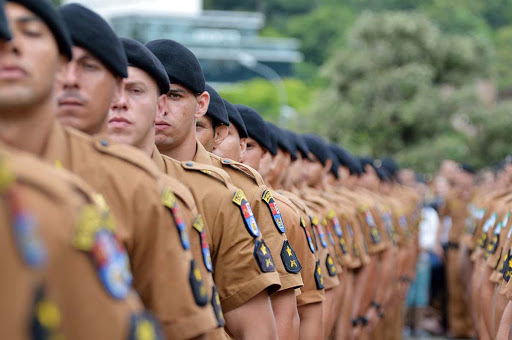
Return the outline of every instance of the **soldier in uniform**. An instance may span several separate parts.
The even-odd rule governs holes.
[[[210,156],[196,138],[196,120],[206,113],[211,96],[205,90],[204,76],[197,59],[187,48],[171,40],[156,40],[145,45],[162,61],[170,80],[170,90],[167,95],[168,102],[165,112],[159,113],[156,119],[156,144],[159,149],[153,151],[153,159],[161,169],[183,181],[193,193],[207,228],[214,264],[214,279],[219,290],[222,307],[225,313],[227,329],[236,337],[261,336],[271,338],[275,337],[275,321],[267,293],[272,295],[281,284],[275,269],[271,251],[263,238],[249,202],[243,190],[235,187],[227,173],[205,162]],[[262,334],[262,329],[252,320],[256,318],[266,325],[266,334]],[[182,62],[187,62],[188,68],[183,68]]]
[[[228,135],[221,144],[213,148],[213,153],[217,156],[234,160],[240,162],[242,162],[247,146],[247,139],[248,135],[246,127],[240,114],[233,104],[223,98],[223,101],[227,111],[230,124],[228,128]]]
[[[128,77],[124,80],[120,93],[113,101],[109,114],[108,127],[109,135],[113,140],[139,148],[150,158],[155,147],[155,137],[154,122],[157,112],[165,110],[167,99],[166,95],[169,90],[169,79],[161,62],[143,45],[131,39],[121,38],[128,62]],[[198,216],[198,210],[195,204],[192,194],[185,186],[172,177],[165,175],[163,179],[173,188],[173,192],[164,197],[166,206],[172,212],[177,224],[184,222],[189,229],[196,225],[195,229],[186,231],[190,239],[188,243],[196,259],[202,259],[196,262],[205,285],[205,293],[197,292],[202,300],[209,299],[216,314],[218,326],[222,327],[224,323],[221,308],[216,289],[213,285],[213,278],[208,269],[211,265],[211,257],[207,240],[201,238],[203,234],[197,230],[197,223],[202,217]],[[209,334],[209,338],[223,338],[225,333],[221,330],[215,330]],[[182,211],[176,211],[177,203]]]
[[[318,334],[319,329],[315,321],[321,320],[321,313],[314,313],[321,310],[321,302],[324,298],[320,288],[319,290],[315,282],[316,270],[316,262],[314,254],[308,241],[307,235],[304,230],[305,226],[301,226],[301,217],[299,212],[293,203],[280,194],[282,193],[266,189],[262,197],[267,204],[276,225],[283,224],[287,235],[290,248],[284,246],[280,253],[286,268],[290,271],[294,271],[295,266],[302,267],[301,275],[304,285],[301,289],[297,299],[298,312],[301,318],[300,331],[299,333],[301,338],[322,336]],[[265,136],[269,133],[263,120],[256,111],[251,108],[241,105],[237,105],[233,107],[241,117],[243,125],[248,127],[247,134],[265,143]],[[259,163],[254,156],[251,163],[259,168]],[[274,148],[274,146],[266,143],[267,147]],[[230,116],[237,117],[236,113],[232,113]],[[237,142],[231,144],[236,148]]]
[[[117,235],[125,246],[129,255],[134,285],[145,306],[152,311],[162,320],[165,333],[180,338],[191,338],[203,334],[199,328],[193,329],[186,326],[190,318],[206,320],[211,318],[211,312],[196,305],[189,281],[192,259],[191,253],[181,248],[177,229],[160,202],[160,192],[150,162],[146,168],[145,161],[127,160],[109,148],[108,143],[93,139],[71,129],[65,129],[55,121],[56,109],[55,105],[54,82],[59,71],[67,67],[66,60],[71,59],[72,53],[66,30],[59,15],[48,1],[37,1],[9,2],[6,7],[14,39],[2,43],[2,67],[9,68],[15,67],[18,71],[15,76],[0,84],[0,103],[2,107],[0,139],[9,144],[29,152],[76,173],[103,196],[94,196],[100,205],[107,206],[103,197],[109,202],[109,207],[119,224]],[[169,281],[175,287],[174,291],[169,289]]]
[[[214,122],[222,114],[229,123],[228,115],[223,100],[214,89],[210,87],[210,105],[205,115],[199,122],[203,125],[197,131],[199,140],[204,141],[204,150],[199,149],[195,159],[202,163],[216,166],[226,171],[235,185],[244,191],[247,196],[257,222],[260,227],[267,244],[273,254],[280,254],[276,261],[276,268],[281,278],[281,290],[271,296],[279,338],[297,338],[299,331],[299,318],[297,310],[295,289],[300,288],[303,284],[300,273],[302,266],[297,257],[297,253],[294,248],[295,240],[298,234],[294,228],[289,228],[285,235],[286,227],[275,198],[275,194],[266,186],[260,175],[256,170],[230,159],[223,159],[210,153],[211,149],[206,148],[215,145],[214,136],[218,136]],[[239,111],[249,109],[240,105],[234,106]],[[298,250],[302,251],[306,248],[300,248]]]

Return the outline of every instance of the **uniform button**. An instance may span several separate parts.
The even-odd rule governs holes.
[[[224,163],[229,164],[230,164],[230,161],[228,160],[224,160]]]
[[[102,139],[100,143],[101,143],[102,146],[107,147],[109,144],[108,140]]]
[[[192,167],[193,165],[193,163],[192,162],[188,162],[187,161],[186,166]]]

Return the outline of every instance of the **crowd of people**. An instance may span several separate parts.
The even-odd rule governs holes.
[[[4,339],[384,339],[402,339],[407,300],[423,301],[421,264],[425,250],[438,251],[446,230],[449,326],[455,336],[472,336],[477,332],[481,339],[492,338],[511,324],[512,306],[508,304],[511,247],[506,178],[512,167],[507,162],[499,179],[473,186],[473,177],[452,162],[441,169],[438,186],[440,224],[433,237],[419,237],[432,231],[427,216],[433,212],[424,208],[427,188],[410,169],[401,169],[392,158],[359,157],[315,134],[299,134],[264,120],[254,108],[224,100],[206,81],[196,56],[182,44],[165,38],[143,44],[131,39],[118,37],[104,19],[91,10],[75,3],[56,7],[47,0],[0,0],[0,231],[1,275],[0,280],[0,322]]]

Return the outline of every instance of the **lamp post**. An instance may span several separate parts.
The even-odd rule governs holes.
[[[237,61],[243,66],[262,76],[266,79],[272,82],[277,92],[279,104],[279,112],[280,114],[279,119],[281,124],[285,124],[289,120],[296,117],[296,110],[288,105],[288,95],[283,81],[279,74],[274,69],[258,61],[255,57],[248,53],[242,52],[238,54]]]

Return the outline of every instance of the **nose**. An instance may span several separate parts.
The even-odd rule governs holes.
[[[13,38],[9,40],[3,39],[0,40],[0,51],[4,53],[12,53],[16,55],[20,55],[20,46],[18,45],[18,41],[16,40],[14,36],[11,37]]]
[[[61,80],[62,86],[65,89],[78,89],[79,87],[77,72],[76,62],[72,61],[65,66],[64,71],[63,71]]]
[[[121,89],[114,99],[111,106],[111,109],[115,111],[127,111],[128,109],[128,103],[125,90]]]

